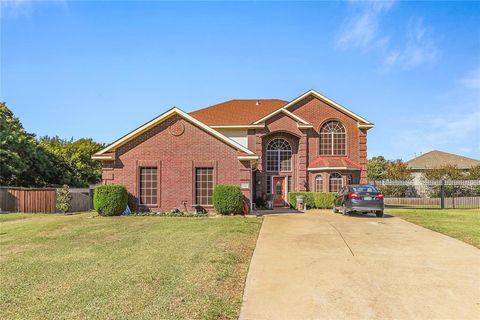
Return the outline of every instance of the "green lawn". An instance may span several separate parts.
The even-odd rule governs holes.
[[[232,319],[238,317],[246,274],[261,224],[261,219],[237,217],[213,218],[127,217],[94,217],[90,212],[76,215],[0,214],[0,319],[84,319],[88,318],[107,319]]]
[[[480,209],[450,209],[446,210],[426,209],[385,209],[386,213],[396,216],[408,221],[438,232],[458,239],[477,247],[480,248]]]

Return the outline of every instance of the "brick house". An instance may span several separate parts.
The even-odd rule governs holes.
[[[276,99],[254,100],[232,100],[189,113],[173,108],[124,136],[92,156],[102,162],[102,183],[107,184],[123,184],[131,195],[131,205],[137,210],[165,211],[174,208],[190,208],[199,204],[208,210],[212,208],[212,191],[216,184],[232,184],[240,186],[245,197],[246,203],[251,205],[254,199],[269,193],[274,194],[274,206],[285,206],[289,191],[338,191],[343,185],[355,183],[366,183],[367,179],[367,130],[373,127],[372,123],[315,91],[311,90],[289,102]]]

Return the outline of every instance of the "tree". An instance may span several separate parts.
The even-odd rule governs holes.
[[[72,186],[82,187],[97,183],[100,179],[101,175],[101,163],[90,158],[94,153],[102,149],[105,145],[97,143],[91,139],[87,139],[83,138],[75,141],[62,139],[57,136],[53,137],[44,136],[40,139],[40,143],[56,160],[57,165],[62,168],[62,174],[60,183]]]
[[[477,165],[472,167],[469,173],[468,178],[474,180],[480,180],[480,165]]]
[[[7,106],[3,101],[0,105],[0,185],[15,186],[43,186],[51,184],[59,173],[50,158],[43,148],[40,147],[33,134],[27,133],[23,127],[19,119],[15,117],[12,111]]]
[[[103,145],[95,142],[91,139],[65,140],[58,137],[42,137],[39,142],[33,134],[26,132],[20,121],[4,103],[0,103],[0,185],[29,187],[58,186],[65,184],[78,187],[82,187],[99,182],[101,175],[101,164],[91,159],[92,154],[102,149]]]
[[[384,180],[385,171],[385,168],[388,162],[387,161],[383,156],[377,156],[368,160],[368,179],[372,181]]]
[[[407,168],[407,164],[403,162],[404,161],[397,159],[399,160],[388,161],[388,162],[385,167],[385,178],[389,180],[401,180],[405,181],[410,180],[412,179],[412,175],[411,173]]]
[[[439,168],[427,170],[425,171],[424,176],[427,180],[440,180],[444,179],[449,180],[462,180],[466,178],[462,171],[455,166],[453,165],[446,165]]]

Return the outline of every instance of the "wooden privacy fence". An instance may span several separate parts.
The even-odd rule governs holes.
[[[70,211],[73,212],[77,212],[88,211],[92,209],[93,209],[93,189],[87,188],[70,188],[70,192],[72,197],[70,204],[71,204],[71,207]]]
[[[0,187],[0,212],[15,212],[38,213],[53,213],[57,212],[56,207],[56,188],[32,188],[10,187]],[[70,212],[78,212],[93,210],[93,189],[89,188],[70,188],[71,200],[71,205]]]
[[[4,187],[0,187],[0,207],[1,211],[25,212],[34,213],[56,213],[56,189],[52,188],[26,188]]]

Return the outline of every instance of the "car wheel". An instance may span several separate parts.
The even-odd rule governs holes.
[[[335,205],[334,203],[332,209],[333,207],[333,213],[338,213],[339,212]]]
[[[376,214],[377,218],[378,216],[379,218],[384,216],[384,215],[383,211],[377,211]]]
[[[347,215],[348,214],[347,209],[345,205],[342,205],[342,213],[343,215]]]

